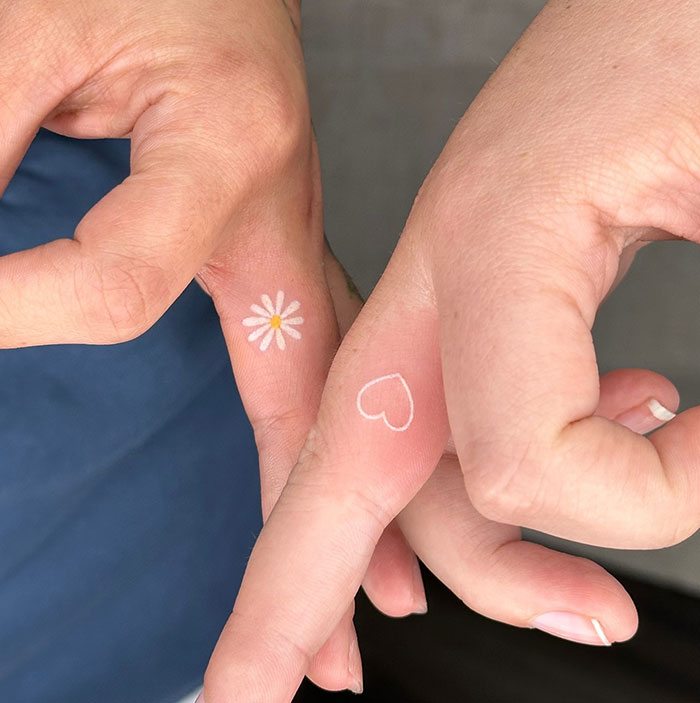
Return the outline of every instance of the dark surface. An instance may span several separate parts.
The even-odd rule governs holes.
[[[430,614],[395,621],[378,613],[363,596],[358,597],[356,623],[364,663],[365,693],[360,697],[348,692],[324,693],[306,681],[294,703],[330,701],[421,703],[614,703],[697,703],[700,699],[700,600],[628,578],[621,579],[637,604],[640,615],[640,629],[634,640],[607,648],[589,647],[566,642],[536,631],[524,630],[496,623],[468,610],[429,573],[424,572]]]

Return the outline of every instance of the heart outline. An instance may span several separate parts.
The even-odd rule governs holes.
[[[409,387],[403,376],[399,373],[392,373],[377,378],[365,384],[358,393],[356,401],[356,405],[359,412],[365,419],[372,420],[377,420],[381,419],[388,428],[395,432],[404,432],[409,428],[414,419],[414,401]],[[377,384],[395,378],[401,382],[409,401],[410,410],[409,419],[402,426],[398,427],[390,423],[386,415],[386,411],[382,410],[378,413],[373,414],[365,412],[362,406],[362,398],[364,394],[368,389]]]

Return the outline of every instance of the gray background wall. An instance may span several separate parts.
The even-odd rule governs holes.
[[[454,126],[485,81],[544,3],[540,0],[303,0],[305,48],[308,62],[312,108],[322,157],[327,232],[334,248],[365,294],[372,289],[390,256],[419,187]],[[664,373],[680,387],[683,408],[700,402],[700,248],[686,243],[663,243],[643,249],[626,280],[605,305],[594,328],[601,371],[622,367],[645,367]],[[700,537],[674,548],[655,552],[618,552],[611,550],[582,550],[607,563],[700,593]]]

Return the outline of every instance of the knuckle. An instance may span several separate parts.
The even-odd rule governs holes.
[[[304,88],[298,89],[282,76],[269,69],[257,68],[236,79],[236,90],[232,92],[230,82],[220,81],[204,92],[201,86],[192,89],[200,94],[203,105],[201,120],[191,128],[188,139],[192,140],[192,149],[203,155],[202,166],[195,167],[199,177],[208,182],[216,182],[223,193],[235,192],[237,201],[269,191],[271,185],[283,178],[294,177],[310,162],[312,143],[311,122]],[[183,110],[175,104],[175,110],[180,116]],[[183,122],[191,123],[187,115],[183,115]],[[215,99],[216,110],[210,109]]]
[[[664,206],[668,207],[672,213],[678,213],[690,215],[693,221],[693,231],[695,231],[698,212],[700,211],[700,127],[696,119],[684,119],[676,121],[675,129],[664,135],[660,143],[660,158],[664,164],[664,171],[668,174],[664,179],[666,187],[658,187],[653,191]]]
[[[321,505],[333,505],[339,524],[345,525],[347,539],[345,545],[339,545],[339,549],[348,551],[345,556],[350,564],[353,560],[352,549],[373,549],[394,516],[389,500],[384,498],[369,485],[359,483],[344,471],[344,462],[333,463],[329,462],[330,453],[324,436],[318,427],[313,427],[301,452],[298,463],[287,481],[287,501],[297,513],[304,514],[314,512]]]
[[[90,330],[94,341],[109,344],[130,341],[147,331],[160,316],[168,295],[168,289],[165,273],[158,267],[131,259],[116,263],[112,261],[93,264],[89,273],[81,278],[81,288],[75,291],[80,301],[86,327]]]
[[[254,131],[254,151],[258,168],[266,172],[270,169],[284,168],[298,156],[301,148],[308,143],[309,133],[308,116],[302,104],[286,91],[277,91],[273,88],[261,95],[256,108],[259,114]]]
[[[255,66],[247,69],[240,95],[244,95],[243,105],[239,99],[235,109],[239,118],[234,120],[234,124],[242,119],[245,123],[246,143],[249,147],[249,165],[255,170],[264,174],[287,165],[297,159],[302,149],[308,149],[311,132],[311,125],[305,86],[296,84],[295,79],[272,67]],[[241,130],[237,130],[239,141]]]
[[[249,415],[258,451],[263,515],[266,520],[285,486],[289,475],[283,467],[294,466],[297,459],[300,436],[306,426],[303,410],[295,408],[277,409],[270,415]]]
[[[379,498],[375,497],[367,487],[353,487],[348,492],[348,499],[351,503],[354,511],[358,513],[360,518],[359,523],[364,526],[363,530],[370,543],[376,545],[384,531],[391,522],[394,516]]]
[[[586,196],[611,224],[624,227],[654,226],[680,235],[697,228],[686,224],[688,216],[696,219],[700,206],[700,126],[696,117],[689,117],[677,112],[664,115],[663,119],[650,119],[647,128],[637,135],[623,139],[608,148],[598,166],[588,168]]]
[[[700,513],[696,510],[691,511],[685,510],[680,513],[676,520],[671,522],[668,529],[659,531],[657,535],[659,543],[652,546],[654,548],[666,548],[675,546],[683,542],[691,537],[697,532],[700,527]]]
[[[502,449],[497,450],[492,448],[480,463],[484,468],[477,476],[465,474],[468,494],[476,510],[490,520],[512,524],[525,525],[542,512],[544,497],[543,485],[544,481],[543,466],[541,460],[528,447],[518,454],[507,453]],[[553,499],[549,494],[548,499]]]
[[[298,428],[307,414],[301,407],[276,407],[260,415],[250,414],[249,419],[253,427],[258,448],[261,452],[266,447],[272,445],[282,437],[287,437]],[[270,386],[276,387],[277,379],[270,379]]]

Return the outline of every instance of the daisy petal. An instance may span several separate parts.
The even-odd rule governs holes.
[[[278,291],[276,299],[275,315],[280,315],[284,301],[284,291]]]
[[[291,302],[280,316],[283,319],[300,308],[300,302],[295,300],[296,301]]]
[[[259,305],[255,304],[252,305],[251,306],[251,310],[259,315],[265,316],[268,320],[272,315],[273,314],[269,312]]]
[[[264,325],[253,331],[248,337],[248,341],[254,341],[264,334],[266,330],[271,329],[268,325]]]
[[[245,326],[250,327],[269,324],[270,317],[248,317],[242,320],[242,324]]]
[[[261,299],[263,305],[268,311],[271,316],[275,314],[274,308],[272,302],[270,298],[267,294],[262,294]]]
[[[285,325],[299,325],[303,323],[305,318],[301,317],[296,317],[294,318],[289,318],[284,320]]]
[[[270,327],[267,332],[262,341],[260,345],[260,351],[266,351],[270,344],[274,334],[275,330]]]
[[[276,331],[276,339],[277,345],[280,350],[285,350],[286,345],[283,334],[282,333],[279,327]]]
[[[282,324],[281,329],[291,337],[295,339],[301,339],[301,333],[292,327],[287,326],[286,324]]]

